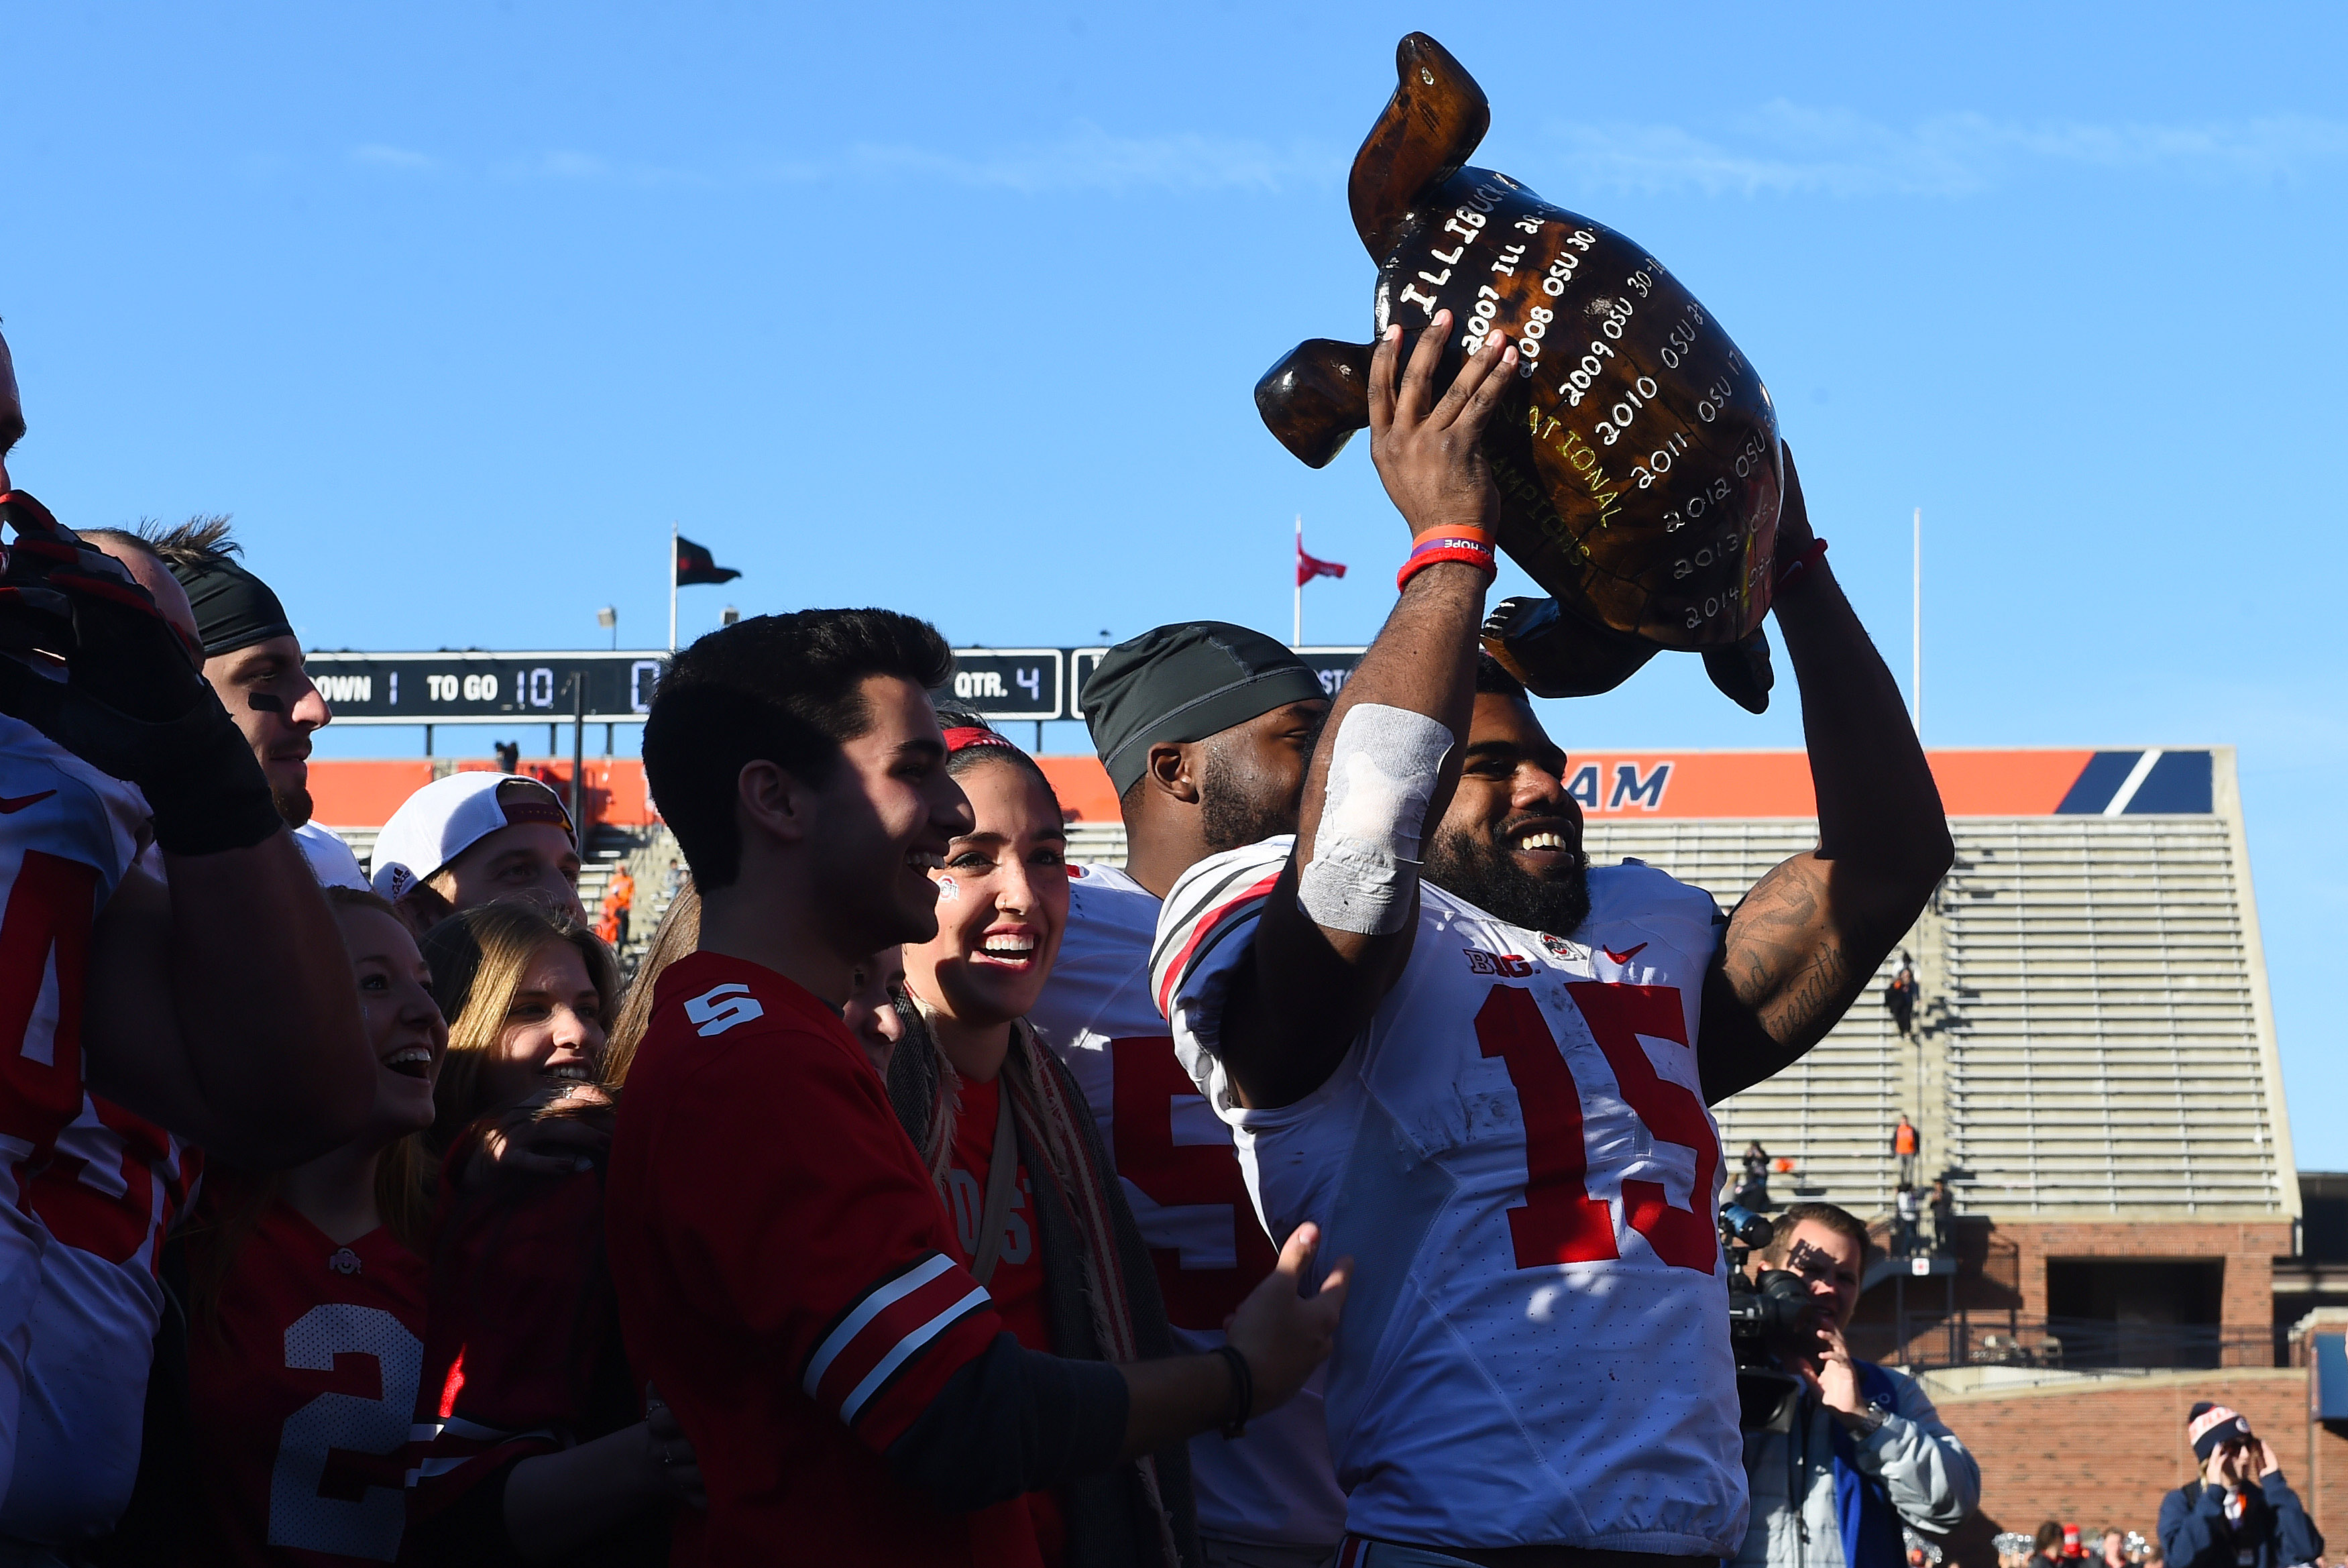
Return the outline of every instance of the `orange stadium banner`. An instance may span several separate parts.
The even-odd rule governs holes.
[[[2211,754],[2206,749],[1939,749],[1927,753],[1947,810],[1952,816],[2129,815],[2209,812],[2212,810]],[[1807,761],[1802,751],[1659,749],[1576,752],[1568,762],[1566,787],[1592,819],[1807,819],[1817,812]],[[379,827],[406,797],[442,771],[488,769],[487,760],[319,760],[311,762],[310,782],[316,820],[334,827]],[[636,828],[656,820],[638,760],[589,760],[584,780],[589,821]],[[1071,820],[1104,823],[1117,819],[1116,792],[1095,758],[1080,755],[1039,758]],[[570,777],[568,758],[524,761],[520,771],[544,780],[567,798]]]

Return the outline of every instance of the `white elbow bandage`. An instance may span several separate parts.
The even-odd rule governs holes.
[[[1454,737],[1443,724],[1412,710],[1363,702],[1347,709],[1333,745],[1313,857],[1299,877],[1299,902],[1304,912],[1322,927],[1370,935],[1391,934],[1405,928],[1416,889],[1426,813]]]

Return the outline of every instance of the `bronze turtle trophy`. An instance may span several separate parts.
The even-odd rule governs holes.
[[[1348,185],[1352,219],[1378,269],[1374,308],[1378,333],[1399,321],[1409,345],[1440,310],[1450,309],[1457,333],[1437,376],[1446,383],[1494,331],[1518,345],[1519,379],[1483,440],[1501,497],[1498,545],[1554,597],[1504,601],[1484,626],[1485,646],[1534,693],[1547,697],[1593,695],[1617,687],[1661,648],[1700,651],[1715,685],[1750,711],[1764,711],[1772,679],[1762,621],[1768,608],[1784,470],[1774,407],[1756,373],[1713,317],[1651,253],[1605,225],[1548,203],[1507,174],[1464,166],[1490,125],[1488,100],[1472,77],[1431,36],[1414,32],[1397,46],[1398,88],[1354,159]],[[1368,420],[1366,388],[1372,346],[1313,338],[1286,355],[1255,387],[1256,406],[1273,434],[1308,466],[1323,467]]]

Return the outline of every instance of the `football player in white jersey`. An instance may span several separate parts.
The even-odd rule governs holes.
[[[1148,988],[1148,958],[1162,895],[1189,867],[1209,855],[1293,830],[1307,765],[1330,705],[1316,674],[1290,650],[1260,633],[1221,622],[1163,625],[1112,649],[1086,682],[1081,701],[1097,751],[1117,790],[1128,841],[1126,868],[1084,866],[1074,872],[1068,917],[1052,976],[1028,1020],[1077,1078],[1155,1264],[1171,1327],[1185,1350],[1202,1352],[1223,1341],[1222,1324],[1278,1255],[1252,1207],[1231,1136],[1185,1074]],[[1333,1554],[1344,1528],[1344,1497],[1334,1480],[1317,1379],[1287,1405],[1251,1423],[1243,1438],[1202,1434],[1189,1443],[1202,1552],[1208,1568],[1315,1568]]]
[[[304,1160],[349,1137],[371,1107],[374,1072],[348,985],[321,984],[320,972],[345,968],[340,937],[245,742],[202,680],[181,637],[119,567],[63,530],[37,501],[12,488],[5,460],[26,428],[9,354],[0,340],[0,515],[13,533],[0,572],[0,643],[21,652],[0,655],[0,1476],[13,1471],[19,1404],[48,1231],[36,1206],[88,1208],[75,1183],[44,1195],[27,1192],[26,1179],[57,1155],[86,1153],[75,1127],[89,1104],[83,1080],[160,1127],[264,1170]],[[168,886],[132,865],[150,840],[168,869]],[[112,1250],[133,1256],[152,1240],[143,1235]]]
[[[1398,331],[1381,338],[1371,371],[1373,457],[1418,551],[1386,627],[1343,690],[1313,764],[1297,835],[1210,858],[1185,873],[1166,899],[1152,963],[1152,990],[1206,1099],[1234,1129],[1257,1202],[1274,1234],[1310,1216],[1358,1261],[1354,1291],[1327,1375],[1328,1427],[1349,1502],[1344,1564],[1602,1565],[1735,1554],[1747,1510],[1716,1228],[1721,1150],[1706,1105],[1787,1065],[1825,1035],[1920,910],[1952,854],[1938,797],[1893,681],[1822,563],[1789,462],[1778,537],[1780,626],[1799,681],[1820,813],[1820,847],[1772,871],[1723,924],[1708,895],[1637,862],[1587,872],[1560,754],[1510,683],[1478,680],[1478,645],[1498,501],[1478,440],[1511,377],[1517,352],[1495,334],[1438,399],[1430,386],[1449,323],[1438,314],[1397,386]]]

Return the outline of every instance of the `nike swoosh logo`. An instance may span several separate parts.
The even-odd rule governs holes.
[[[14,798],[0,798],[0,814],[12,814],[54,796],[57,790],[52,789]]]
[[[1610,948],[1602,949],[1610,959],[1619,965],[1626,965],[1650,944],[1643,943],[1622,953],[1617,953]]]

